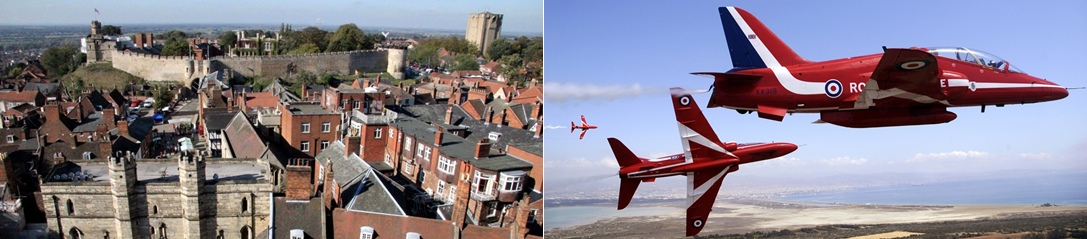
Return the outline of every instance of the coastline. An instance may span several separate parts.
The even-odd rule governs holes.
[[[960,222],[1060,216],[1071,214],[1087,215],[1087,206],[1053,206],[1045,207],[1037,205],[912,205],[813,203],[771,199],[728,199],[717,201],[710,216],[710,221],[700,235],[727,234],[740,234],[758,231],[792,230],[829,225],[908,224],[943,222]],[[629,208],[652,207],[666,207],[675,208],[674,212],[652,215],[607,217],[591,222],[562,227],[548,228],[545,232],[548,238],[584,238],[607,237],[644,238],[665,238],[681,236],[683,229],[683,217],[682,199],[650,202],[634,203]],[[614,210],[614,204],[599,202],[577,206],[588,207],[606,207]]]

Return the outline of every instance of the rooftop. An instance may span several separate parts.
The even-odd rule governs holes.
[[[291,114],[298,115],[311,115],[332,114],[336,114],[338,113],[326,109],[317,103],[315,102],[297,102],[288,105]]]
[[[206,180],[210,183],[214,181],[253,180],[261,180],[265,178],[261,171],[265,168],[254,159],[206,159]],[[178,162],[171,160],[165,161],[151,161],[137,162],[137,180],[144,182],[178,182]],[[90,179],[84,181],[99,182],[109,182],[109,169],[106,163],[99,162],[97,163],[86,163],[82,164],[70,163],[58,165],[53,173],[56,177],[65,177],[69,180],[52,179],[49,181],[71,181],[71,175],[89,175]]]

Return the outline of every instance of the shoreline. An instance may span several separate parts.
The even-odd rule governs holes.
[[[1069,213],[1087,215],[1087,206],[1077,205],[1042,206],[1036,205],[920,205],[818,203],[768,199],[729,199],[717,201],[706,227],[700,235],[748,233],[759,231],[792,230],[836,224],[861,225],[872,224],[910,224],[940,222],[967,222],[983,220],[998,220],[1031,217],[1043,217],[1064,215]],[[545,234],[549,237],[563,238],[600,237],[674,237],[683,231],[684,210],[682,206],[683,199],[676,199],[634,203],[628,208],[663,207],[675,208],[675,212],[655,215],[604,217],[590,222],[546,229]],[[548,208],[579,207],[614,207],[614,203],[599,202],[586,204],[553,206]],[[552,219],[558,215],[551,215]]]

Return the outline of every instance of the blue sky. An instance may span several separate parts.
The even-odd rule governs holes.
[[[821,61],[881,52],[880,47],[962,46],[982,50],[1000,56],[1028,73],[1068,87],[1087,86],[1082,65],[1087,63],[1087,26],[1087,1],[1048,1],[1041,3],[999,1],[851,1],[837,4],[820,1],[729,2],[709,1],[667,1],[639,3],[551,0],[545,5],[546,18],[546,125],[566,127],[583,113],[591,123],[600,126],[580,141],[566,128],[545,131],[545,181],[559,181],[611,173],[617,169],[605,138],[618,137],[639,156],[648,157],[682,152],[667,88],[677,86],[692,90],[706,90],[713,80],[687,73],[703,71],[726,71],[731,68],[717,7],[731,5],[750,11],[796,51],[808,60]],[[722,141],[749,142],[784,141],[804,145],[786,157],[745,165],[729,178],[749,176],[807,176],[883,173],[993,172],[1011,170],[1087,170],[1087,114],[1087,90],[1073,90],[1070,96],[1059,101],[989,108],[982,114],[979,107],[951,108],[959,118],[947,124],[861,129],[855,129],[826,124],[812,124],[818,114],[793,114],[778,122],[721,108],[703,110]],[[705,106],[709,94],[694,95],[700,105]],[[606,183],[618,183],[612,177]]]
[[[376,0],[358,1],[343,0],[323,1],[270,1],[254,0],[226,1],[206,0],[184,1],[139,1],[127,0],[106,2],[74,0],[46,0],[42,1],[3,1],[0,5],[0,25],[49,25],[86,24],[95,18],[95,7],[99,10],[98,20],[105,24],[170,23],[250,23],[267,24],[292,23],[297,27],[313,25],[338,25],[352,22],[362,27],[392,27],[458,30],[466,27],[468,14],[487,11],[504,15],[503,31],[534,33],[543,32],[543,0],[502,1],[498,0],[466,1],[423,0],[417,1],[380,1]]]

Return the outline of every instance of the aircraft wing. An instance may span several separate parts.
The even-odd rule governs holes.
[[[586,120],[584,116],[582,114],[581,118],[582,126],[586,126],[588,125]]]
[[[863,90],[854,103],[855,108],[866,108],[884,106],[908,106],[927,105],[937,103],[947,104],[946,97],[942,90],[938,77],[940,72],[937,60],[933,55],[925,51],[914,49],[887,49],[880,60]]]
[[[696,171],[687,175],[687,203],[686,236],[690,237],[699,233],[705,225],[719,191],[723,179],[727,174],[732,166],[713,168]]]
[[[699,108],[694,99],[690,94],[681,88],[671,88],[672,98],[680,135],[687,162],[693,162],[737,157],[725,149]]]
[[[587,129],[582,129],[582,131],[579,137],[579,140],[582,140],[587,132],[589,130]]]

